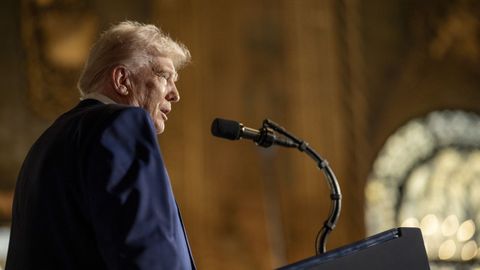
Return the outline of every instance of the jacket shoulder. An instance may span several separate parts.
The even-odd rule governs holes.
[[[144,109],[137,107],[118,104],[105,104],[94,101],[82,101],[79,105],[63,115],[57,120],[61,126],[62,122],[68,125],[72,125],[80,137],[89,137],[88,134],[94,135],[96,133],[101,132],[113,125],[124,125],[126,129],[137,126],[145,126],[153,128],[153,124],[148,113]]]

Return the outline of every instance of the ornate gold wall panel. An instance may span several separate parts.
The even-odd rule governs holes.
[[[23,43],[25,51],[28,76],[28,93],[29,107],[37,114],[47,119],[51,119],[57,116],[77,101],[79,96],[76,87],[76,81],[86,59],[88,52],[98,33],[98,20],[97,15],[93,13],[90,1],[74,0],[22,0],[21,11],[21,19]]]

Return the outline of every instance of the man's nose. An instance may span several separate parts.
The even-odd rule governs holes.
[[[180,100],[180,96],[177,88],[176,87],[175,83],[172,83],[172,86],[170,90],[168,95],[167,96],[167,100],[171,102],[178,102]]]

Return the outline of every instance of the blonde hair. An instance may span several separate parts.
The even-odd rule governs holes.
[[[106,76],[110,70],[116,66],[121,64],[133,69],[151,62],[152,57],[159,56],[165,56],[171,59],[176,69],[179,69],[189,62],[191,58],[189,50],[182,44],[173,40],[154,25],[148,24],[143,24],[131,21],[125,21],[113,26],[103,33],[98,40],[93,46],[79,79],[77,86],[82,96],[98,90],[98,85],[104,81]]]

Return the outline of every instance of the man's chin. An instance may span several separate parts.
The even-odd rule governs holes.
[[[155,125],[156,133],[159,134],[163,133],[165,128],[165,126],[163,122],[164,121],[155,121]]]

